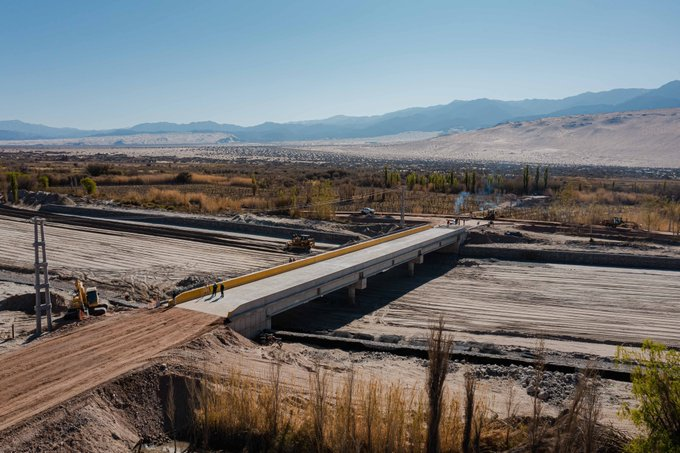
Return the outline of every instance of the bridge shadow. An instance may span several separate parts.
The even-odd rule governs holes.
[[[416,266],[414,277],[408,277],[407,265],[402,265],[368,279],[367,289],[356,291],[356,304],[351,304],[348,300],[347,289],[344,288],[280,314],[272,318],[272,329],[302,332],[314,332],[333,331],[346,326],[352,322],[377,311],[418,287],[444,275],[455,267],[458,259],[453,255],[432,253],[425,256],[424,263]]]

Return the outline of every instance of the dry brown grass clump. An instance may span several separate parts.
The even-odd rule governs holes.
[[[178,190],[152,188],[146,191],[129,191],[118,198],[120,202],[141,206],[153,205],[168,208],[180,208],[188,211],[195,212],[216,213],[228,211],[239,211],[241,208],[241,202],[224,197],[215,197],[196,192],[183,193]]]
[[[103,175],[95,177],[96,183],[102,186],[111,185],[160,185],[189,183],[194,184],[230,184],[230,179],[223,176],[187,172],[183,173],[154,173],[126,175]]]
[[[622,452],[628,439],[619,432],[599,423],[600,407],[600,385],[596,375],[588,370],[580,376],[578,386],[559,417],[554,419],[542,415],[542,401],[535,397],[531,416],[517,417],[517,407],[511,394],[504,414],[495,414],[489,409],[487,397],[471,369],[466,372],[463,394],[450,392],[444,383],[451,344],[441,321],[431,331],[429,372],[422,388],[408,388],[398,384],[385,384],[373,378],[363,379],[351,369],[341,377],[334,377],[318,363],[310,373],[307,388],[289,385],[281,373],[281,361],[274,362],[269,379],[249,378],[234,369],[222,378],[206,374],[189,388],[190,407],[193,407],[191,441],[204,449],[224,449],[228,451],[327,452],[469,452],[494,451],[571,453],[582,452]],[[539,362],[533,384],[537,389],[542,379],[542,366]]]

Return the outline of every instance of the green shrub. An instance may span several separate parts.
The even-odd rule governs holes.
[[[16,172],[11,172],[8,174],[9,184],[9,188],[13,203],[17,203],[18,201],[18,193],[19,187],[18,180],[18,176]]]
[[[645,430],[647,434],[635,438],[629,446],[627,451],[636,452],[680,452],[680,352],[668,348],[662,344],[656,343],[651,340],[645,340],[639,351],[620,348],[617,352],[617,359],[621,362],[635,365],[631,376],[633,384],[632,392],[638,403],[638,407],[623,406],[622,413],[627,416],[638,426]]]
[[[49,189],[50,183],[50,181],[49,176],[45,175],[38,177],[38,181],[41,188],[45,190]]]
[[[89,177],[86,177],[81,180],[81,184],[84,188],[87,194],[90,195],[95,195],[97,191],[97,188],[96,183],[93,179]]]

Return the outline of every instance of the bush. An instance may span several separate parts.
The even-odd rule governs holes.
[[[38,177],[39,184],[41,188],[45,190],[49,189],[50,183],[50,181],[49,176],[45,175]]]
[[[18,177],[16,172],[11,172],[8,174],[9,184],[9,188],[13,203],[17,203],[18,201],[18,191],[19,187],[18,182]]]
[[[189,172],[179,172],[174,179],[175,183],[180,184],[190,184],[192,181],[192,174]]]
[[[110,173],[110,165],[97,163],[88,164],[86,168],[87,173],[91,176],[94,177]]]
[[[95,181],[89,177],[86,177],[81,180],[81,184],[84,188],[87,194],[90,195],[95,195],[97,191],[97,187]]]
[[[633,384],[632,392],[639,404],[633,409],[627,404],[622,407],[622,413],[629,416],[636,425],[646,430],[646,436],[641,436],[633,440],[628,449],[632,452],[662,451],[667,452],[680,452],[680,352],[666,348],[663,344],[656,343],[651,340],[645,340],[640,351],[634,351],[621,348],[617,351],[617,359],[621,362],[635,365],[631,376]]]

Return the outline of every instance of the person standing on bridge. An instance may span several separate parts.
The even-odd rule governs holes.
[[[221,298],[224,298],[224,283],[220,283],[220,288]]]
[[[214,298],[216,296],[217,290],[217,282],[213,283],[212,294],[211,298]]]

